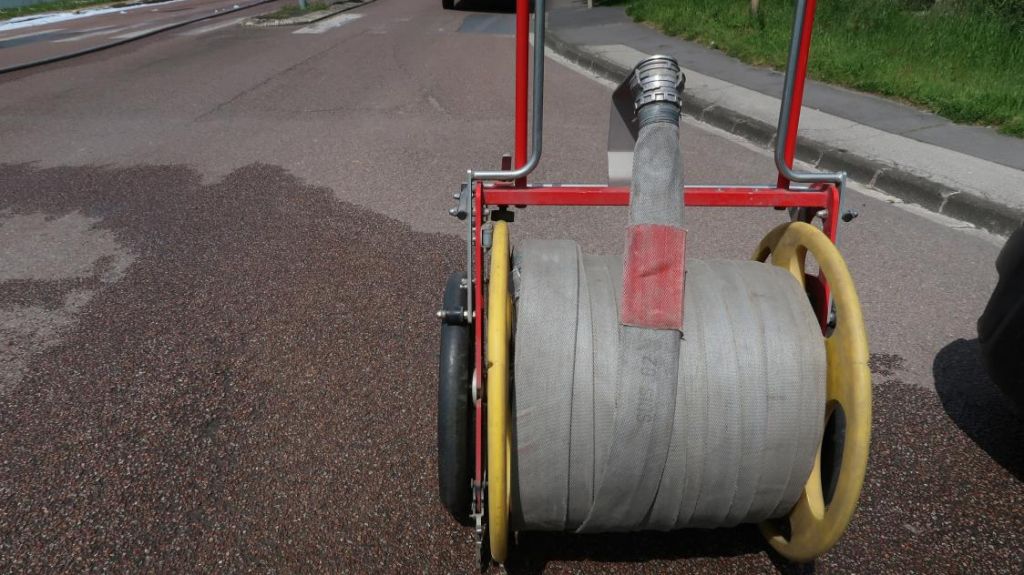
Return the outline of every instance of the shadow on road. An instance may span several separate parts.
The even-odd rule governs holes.
[[[694,529],[671,532],[648,532],[583,535],[552,533],[520,533],[517,547],[510,552],[506,570],[511,575],[531,575],[545,572],[548,563],[554,561],[584,561],[600,563],[643,563],[659,560],[669,561],[684,558],[701,558],[734,557],[768,552],[778,572],[784,575],[801,575],[814,573],[814,564],[802,565],[793,564],[773,553],[755,525],[745,525],[734,528],[706,530]]]
[[[1013,474],[1019,480],[1024,481],[1024,419],[1013,412],[1010,403],[988,377],[984,368],[977,339],[968,340],[958,339],[945,346],[937,355],[933,363],[933,374],[937,393],[946,412],[954,423],[998,463]]]

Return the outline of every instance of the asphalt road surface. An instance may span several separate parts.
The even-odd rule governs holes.
[[[73,12],[44,13],[16,18],[0,23],[0,70],[46,60],[64,57],[115,43],[123,43],[163,30],[201,19],[221,16],[219,20],[184,31],[186,35],[195,35],[239,23],[244,17],[246,7],[260,4],[260,0],[166,0],[157,2],[137,3],[125,2],[118,4],[97,6]]]
[[[462,265],[462,225],[446,215],[452,193],[468,167],[493,167],[510,146],[512,41],[505,14],[442,10],[437,0],[379,0],[310,33],[201,24],[57,65],[0,76],[0,563],[0,572],[469,572],[474,569],[471,533],[447,517],[436,497],[434,405],[438,324],[434,318],[445,276]],[[842,229],[842,245],[862,298],[873,354],[875,409],[871,462],[858,514],[840,544],[812,567],[794,567],[770,553],[754,528],[588,537],[522,534],[507,572],[868,573],[1020,573],[1024,567],[1024,427],[1009,411],[980,368],[974,325],[994,284],[999,240],[856,190],[848,201],[862,216]],[[549,60],[544,160],[537,181],[600,181],[610,91],[606,85]],[[768,154],[688,120],[681,131],[688,183],[769,183],[775,178]],[[512,237],[573,237],[594,253],[621,251],[625,214],[621,209],[530,209],[519,212]],[[744,258],[783,214],[770,210],[690,211],[691,257]]]

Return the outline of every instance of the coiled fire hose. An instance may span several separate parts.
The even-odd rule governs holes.
[[[634,158],[627,259],[582,256],[575,242],[524,241],[515,252],[513,273],[516,308],[513,478],[511,494],[511,525],[522,529],[597,532],[725,526],[765,519],[785,512],[796,502],[815,457],[823,426],[825,354],[815,316],[798,284],[783,270],[753,262],[689,262],[684,303],[654,300],[683,296],[678,290],[648,296],[640,311],[661,308],[686,314],[684,337],[673,323],[652,327],[629,325],[622,305],[638,275],[658,273],[674,263],[661,261],[659,251],[680,253],[672,241],[683,224],[682,177],[678,135],[679,102],[671,93],[678,69],[671,60],[650,60],[636,70],[637,86],[646,74],[658,76],[651,87],[634,89],[640,128]],[[642,270],[623,280],[623,267]]]
[[[576,242],[527,240],[516,245],[509,269],[507,225],[495,225],[488,307],[488,470],[491,555],[500,562],[506,557],[507,530],[605,532],[729,526],[789,516],[795,532],[787,535],[763,526],[772,544],[790,559],[805,560],[825,551],[838,539],[852,515],[863,478],[870,422],[870,386],[860,310],[845,266],[829,240],[808,224],[788,224],[775,229],[757,250],[760,261],[771,255],[773,266],[757,261],[684,261],[682,177],[678,138],[680,73],[673,59],[654,57],[637,66],[632,86],[640,125],[634,158],[626,258],[583,255]],[[830,341],[825,339],[802,285],[804,251],[814,253],[833,285],[844,322]],[[819,455],[826,418],[845,408],[848,444],[840,456],[845,474],[823,497]]]

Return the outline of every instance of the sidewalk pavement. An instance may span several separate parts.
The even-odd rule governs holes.
[[[289,26],[314,23],[328,18],[337,14],[351,10],[372,2],[376,0],[327,0],[328,8],[321,10],[315,11],[288,18],[267,18],[267,13],[248,18],[242,23],[245,27],[266,27]]]
[[[958,125],[938,116],[893,101],[809,80],[806,87],[797,157],[821,170],[846,170],[851,179],[906,201],[969,223],[998,234],[1007,235],[1024,223],[1024,140],[1002,135],[989,128]],[[633,22],[622,7],[555,6],[548,13],[548,45],[564,57],[615,82],[621,81],[638,60],[654,53],[675,56],[686,75],[684,113],[768,147],[774,144],[784,74],[750,66],[717,51],[663,34],[647,26]]]

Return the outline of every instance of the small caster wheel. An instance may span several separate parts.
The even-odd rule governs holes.
[[[441,334],[438,374],[437,409],[437,431],[439,496],[444,506],[454,518],[464,525],[470,524],[470,413],[471,344],[470,327],[460,313],[466,308],[466,296],[465,275],[456,271],[449,276],[444,293]]]

